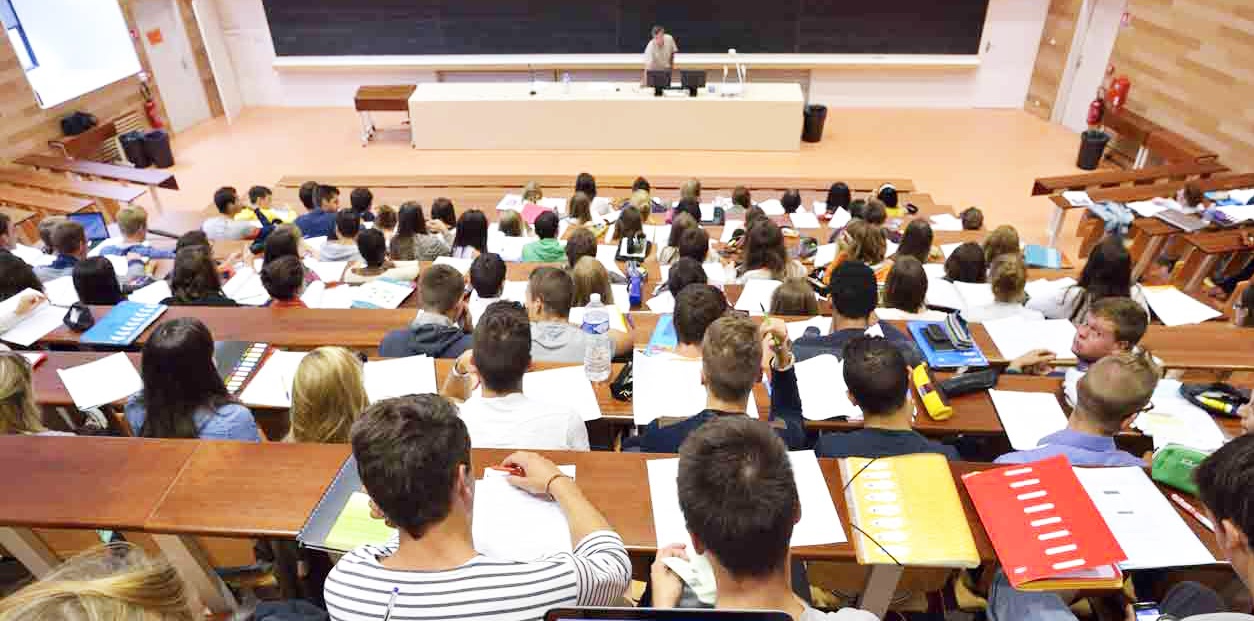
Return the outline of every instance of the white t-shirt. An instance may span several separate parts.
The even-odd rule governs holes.
[[[656,70],[668,70],[672,68],[672,57],[677,51],[677,46],[673,38],[670,34],[663,34],[663,45],[657,46],[655,39],[651,38],[646,46],[644,54],[645,58],[645,69],[649,71]]]
[[[259,224],[254,221],[237,221],[221,215],[207,219],[201,227],[209,241],[226,240],[238,240],[243,239],[259,228]]]
[[[960,313],[963,319],[971,323],[980,323],[1017,316],[1029,321],[1036,321],[1043,320],[1044,316],[1039,311],[1027,308],[1023,304],[995,302],[991,304],[969,308]]]
[[[842,608],[835,612],[829,613],[822,612],[807,606],[798,621],[879,621],[875,615],[867,611],[854,608]]]
[[[472,444],[475,448],[499,448],[541,450],[573,450],[586,451],[590,448],[586,427],[580,415],[569,407],[538,402],[520,393],[513,393],[502,397],[474,396],[460,406],[460,415],[468,429]]]
[[[1065,287],[1047,295],[1031,298],[1025,305],[1029,308],[1041,312],[1046,319],[1067,319],[1071,320],[1074,314],[1073,323],[1080,324],[1084,319],[1084,312],[1075,313],[1077,306],[1084,305],[1084,289],[1077,287]],[[1148,304],[1140,284],[1134,284],[1130,289],[1131,298],[1149,312]]]

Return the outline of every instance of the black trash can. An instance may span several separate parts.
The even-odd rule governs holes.
[[[1082,133],[1076,166],[1085,170],[1095,170],[1098,166],[1104,153],[1105,148],[1110,139],[1110,135],[1098,130],[1087,130]]]
[[[130,131],[119,136],[119,141],[126,159],[137,168],[148,168],[152,163],[145,149],[144,142],[144,134],[139,131]]]
[[[821,140],[824,128],[825,121],[827,114],[827,107],[823,105],[815,105],[806,105],[804,112],[804,117],[802,141],[814,143]]]
[[[174,161],[168,133],[162,130],[155,130],[144,135],[143,143],[145,152],[153,165],[159,168],[168,168],[174,166]]]

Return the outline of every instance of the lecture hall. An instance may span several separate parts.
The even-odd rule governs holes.
[[[459,619],[517,621],[1254,621],[1254,72],[1254,11],[1247,0],[893,0],[879,2],[371,0],[0,0],[0,118],[0,621],[426,621]]]

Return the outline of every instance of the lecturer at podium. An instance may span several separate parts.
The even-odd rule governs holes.
[[[652,29],[652,37],[644,50],[644,72],[642,78],[642,84],[647,84],[647,76],[649,71],[674,71],[674,57],[678,49],[674,39],[661,25],[655,25]]]

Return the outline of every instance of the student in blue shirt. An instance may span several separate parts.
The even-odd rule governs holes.
[[[110,239],[99,246],[97,254],[104,256],[114,255],[123,256],[133,254],[152,259],[173,259],[175,255],[171,250],[154,248],[146,244],[146,239],[148,231],[148,215],[142,207],[130,206],[119,211],[116,218],[119,230],[122,234],[122,240]]]
[[[259,442],[261,438],[252,413],[230,395],[215,367],[213,338],[207,327],[196,318],[178,318],[159,324],[142,350],[141,371],[144,390],[129,400],[125,407],[125,418],[136,436],[151,438],[189,438]]]
[[[873,270],[863,262],[845,261],[833,270],[830,281],[830,297],[833,313],[831,334],[820,337],[815,327],[808,328],[805,334],[793,343],[793,352],[798,361],[803,361],[827,352],[841,358],[845,344],[854,338],[878,330],[882,336],[900,350],[907,364],[912,367],[922,362],[922,355],[911,337],[887,323],[870,321],[878,300],[877,284]]]
[[[326,185],[316,185],[312,192],[311,199],[307,206],[312,205],[309,212],[296,218],[294,223],[300,230],[305,239],[320,237],[325,237],[329,240],[335,238],[336,213],[339,209],[339,189],[334,186]],[[305,191],[302,185],[302,193]]]

